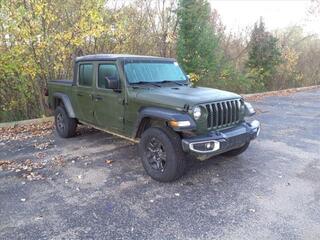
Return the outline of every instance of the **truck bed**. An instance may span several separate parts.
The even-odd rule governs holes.
[[[73,81],[71,80],[63,79],[61,80],[57,80],[49,81],[48,84],[48,91],[49,99],[48,97],[49,105],[50,107],[54,106],[54,94],[58,93],[61,94],[65,94],[70,100],[72,105],[74,103],[73,94],[73,86],[74,88]]]

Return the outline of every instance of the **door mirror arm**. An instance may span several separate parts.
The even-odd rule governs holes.
[[[113,89],[114,92],[121,92],[119,81],[118,79],[108,78],[106,75],[105,79],[106,83],[106,88],[109,89]]]

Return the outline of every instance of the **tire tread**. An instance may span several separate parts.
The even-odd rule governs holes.
[[[160,177],[158,176],[156,177],[149,173],[145,166],[145,168],[148,174],[154,179],[161,182],[170,182],[176,180],[181,177],[184,173],[186,165],[185,158],[184,160],[185,155],[182,149],[180,136],[167,127],[160,127],[156,126],[158,127],[153,127],[149,128],[142,134],[141,139],[143,143],[143,139],[150,135],[155,134],[155,135],[163,133],[167,138],[171,145],[175,154],[174,158],[176,162],[176,168],[173,176],[166,176],[164,175]],[[140,149],[141,157],[143,157],[143,153],[141,151],[143,151],[143,146],[139,146]],[[141,141],[140,142],[142,145]]]
[[[60,137],[67,138],[69,138],[75,136],[77,124],[77,122],[75,118],[71,118],[68,116],[66,111],[63,106],[58,106],[55,110],[55,123],[56,121],[56,116],[59,114],[57,113],[61,113],[66,122],[65,123],[66,131],[62,133],[59,131],[58,130],[56,125],[56,129]]]

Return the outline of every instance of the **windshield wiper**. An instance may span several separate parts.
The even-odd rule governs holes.
[[[177,80],[179,81],[162,80],[164,81],[160,81],[156,83],[174,83],[180,86],[183,86],[187,84],[187,83],[183,81],[183,83],[180,82],[182,81]]]
[[[140,82],[135,82],[130,84],[134,85],[138,84],[136,85],[143,84],[149,84],[157,87],[161,87],[161,86],[155,83],[146,81],[138,81]]]

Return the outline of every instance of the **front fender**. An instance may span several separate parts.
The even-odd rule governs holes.
[[[71,118],[75,118],[75,115],[74,110],[71,104],[71,102],[69,98],[66,94],[60,93],[54,93],[53,96],[55,98],[60,99],[63,103],[69,117]]]
[[[139,135],[139,131],[141,127],[141,123],[142,123],[144,119],[148,118],[153,119],[157,119],[167,121],[173,121],[171,120],[180,121],[188,121],[190,122],[190,126],[184,127],[180,127],[173,130],[178,131],[186,131],[195,130],[196,128],[196,124],[192,117],[187,113],[186,112],[182,112],[175,110],[157,107],[145,107],[139,110],[139,116],[136,122],[135,127],[134,136],[135,136]]]

